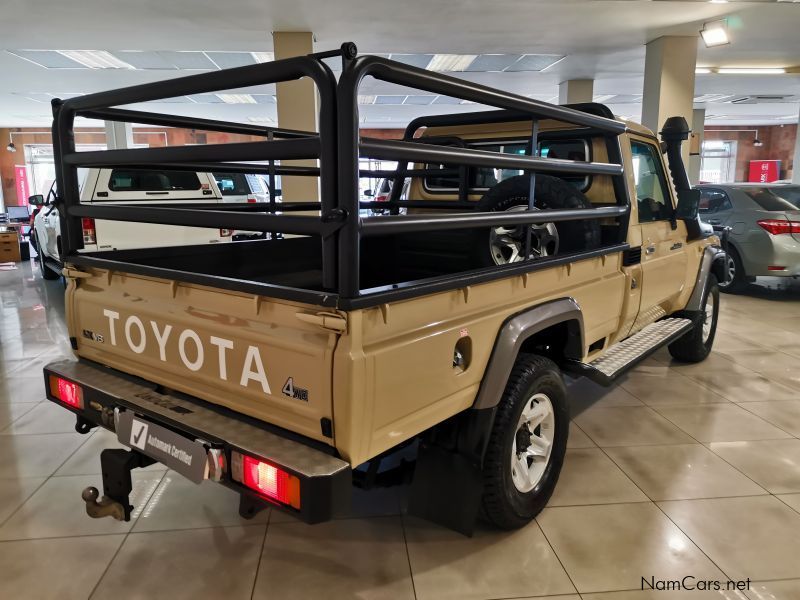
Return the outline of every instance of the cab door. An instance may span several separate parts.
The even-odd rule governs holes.
[[[683,222],[674,220],[675,208],[660,149],[654,140],[631,138],[632,165],[635,182],[638,219],[642,242],[641,264],[642,274],[642,285],[639,315],[633,329],[638,329],[672,312],[675,308],[675,303],[685,284],[688,260],[686,227]]]

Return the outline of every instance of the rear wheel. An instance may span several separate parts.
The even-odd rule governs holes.
[[[747,286],[747,278],[742,261],[738,253],[734,248],[729,246],[725,260],[725,264],[727,281],[723,282],[719,282],[719,288],[722,292],[731,293],[736,293],[741,291]]]
[[[719,287],[716,278],[713,273],[708,275],[709,279],[707,288],[701,304],[700,315],[695,317],[695,324],[689,332],[669,345],[668,350],[673,357],[684,362],[699,362],[705,359],[711,351],[714,341],[719,311]]]
[[[558,368],[550,359],[534,355],[521,355],[516,362],[498,407],[484,462],[484,491],[482,501],[482,514],[492,523],[500,528],[511,529],[522,527],[529,522],[543,509],[553,492],[563,463],[567,442],[569,419],[565,387]]]

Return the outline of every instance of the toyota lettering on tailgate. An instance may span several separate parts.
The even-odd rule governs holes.
[[[174,330],[173,326],[168,324],[162,326],[150,319],[148,328],[139,316],[131,315],[126,318],[122,328],[123,336],[128,347],[133,353],[144,354],[149,343],[155,343],[158,348],[159,357],[162,362],[167,362],[167,343],[173,335],[177,335],[177,346],[180,359],[184,366],[191,371],[200,371],[205,363],[206,354],[203,340],[198,333],[190,329],[183,329],[178,335]],[[242,387],[247,387],[251,381],[259,384],[266,395],[271,393],[259,348],[252,345],[248,345],[240,374],[236,374]],[[234,340],[209,335],[207,339],[208,343],[217,348],[218,366],[218,377],[225,382],[229,380],[227,352],[234,349]],[[109,328],[108,338],[112,346],[118,346],[120,313],[104,308],[103,313],[108,320]]]

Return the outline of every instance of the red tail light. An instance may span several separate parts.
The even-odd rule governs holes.
[[[82,389],[78,384],[50,374],[49,381],[51,395],[63,403],[77,409],[83,409],[84,406]]]
[[[388,201],[389,199],[389,195],[387,194],[382,194],[375,196],[375,201],[380,202]]]
[[[82,218],[82,222],[83,238],[84,244],[96,244],[96,239],[95,220],[91,218]]]
[[[278,467],[263,460],[236,452],[232,452],[232,477],[247,487],[272,500],[300,509],[300,483],[299,479]]]
[[[784,234],[792,234],[796,233],[800,234],[800,222],[794,221],[788,221],[776,219],[770,219],[768,220],[764,220],[758,221],[758,225],[760,226],[771,234],[775,235]]]
[[[247,203],[256,203],[257,201],[256,197],[253,195],[251,194],[247,196]]]
[[[231,237],[233,234],[233,230],[231,229],[220,229],[219,232],[220,237]]]

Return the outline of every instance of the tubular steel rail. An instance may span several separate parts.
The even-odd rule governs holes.
[[[81,218],[276,232],[316,236],[321,240],[322,290],[294,290],[303,301],[317,294],[324,305],[353,306],[368,305],[395,293],[396,297],[462,286],[469,282],[484,281],[564,263],[564,255],[530,260],[530,234],[528,230],[524,262],[426,279],[418,282],[398,282],[386,289],[361,289],[361,240],[367,237],[504,225],[519,225],[587,219],[616,219],[624,236],[630,203],[623,177],[622,157],[618,137],[627,127],[597,105],[569,107],[557,106],[375,56],[356,57],[356,47],[348,42],[338,50],[135,86],[53,102],[53,135],[62,232],[63,261],[129,270],[131,263],[112,259],[107,253],[83,253]],[[254,204],[124,204],[80,204],[77,169],[81,167],[153,168],[163,169],[269,174],[271,202]],[[173,97],[296,80],[306,77],[314,82],[320,97],[317,133],[123,109],[115,107]],[[422,117],[409,124],[402,141],[359,138],[358,93],[362,80],[367,77],[493,107],[494,111]],[[82,152],[76,152],[73,131],[75,117],[82,117],[266,137],[258,142]],[[535,210],[534,187],[536,173],[606,175],[612,179],[616,205],[585,209]],[[529,211],[509,213],[476,212],[468,197],[468,169],[489,167],[520,170],[530,176]],[[527,155],[512,155],[469,148],[458,138],[417,138],[420,128],[445,125],[529,121],[531,130]],[[570,125],[572,134],[604,137],[610,163],[554,159],[538,156],[539,124],[540,119],[552,119]],[[459,176],[458,201],[400,200],[404,178],[448,174]],[[320,202],[276,203],[275,176],[311,176],[319,179]],[[359,202],[359,177],[388,177],[394,181],[389,202]],[[158,275],[235,289],[237,279],[159,268]],[[359,169],[359,158],[398,161],[398,169]],[[613,244],[574,255],[573,259],[624,250],[623,237]],[[397,215],[402,206],[448,210],[446,214]],[[321,58],[340,56],[344,64],[339,83]],[[359,217],[360,207],[391,208],[391,216]],[[241,289],[261,289],[265,295],[275,295],[275,285],[241,281]],[[275,163],[295,159],[318,159],[318,166],[294,166]],[[293,290],[285,287],[279,295],[293,298]],[[320,215],[282,214],[318,210]],[[148,269],[137,264],[136,272]]]

